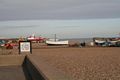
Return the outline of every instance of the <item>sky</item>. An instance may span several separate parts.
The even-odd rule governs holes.
[[[39,36],[41,35],[47,37],[51,37],[55,34],[56,34],[61,38],[75,38],[88,37],[101,36],[106,37],[117,36],[119,35],[116,35],[120,33],[120,0],[0,0],[0,37],[11,37],[26,36],[30,35],[34,33]]]

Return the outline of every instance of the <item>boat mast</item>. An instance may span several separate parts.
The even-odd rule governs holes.
[[[56,33],[55,35],[55,43],[56,41]]]

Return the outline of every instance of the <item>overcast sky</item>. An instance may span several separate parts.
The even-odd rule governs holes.
[[[38,36],[40,36],[40,35],[45,37],[52,38],[54,37],[54,34],[57,34],[57,37],[60,38],[84,38],[101,37],[118,37],[118,35],[120,31],[120,19],[90,19],[88,20],[29,20],[13,21],[4,21],[0,22],[0,36],[9,37],[18,37],[22,36],[24,37],[29,36],[34,33],[35,34]]]
[[[0,36],[4,36],[8,37],[8,36],[12,37],[15,36],[26,35],[31,34],[35,32],[38,34],[45,35],[49,36],[56,33],[59,35],[62,33],[64,34],[64,37],[92,37],[94,32],[94,36],[115,36],[111,34],[115,34],[120,32],[120,0],[0,0]],[[108,34],[104,35],[105,31],[107,31]],[[9,33],[3,33],[7,31]],[[68,31],[65,30],[70,30]]]
[[[30,19],[34,20],[39,19],[77,19],[100,18],[116,18],[120,17],[120,0],[0,0],[0,20],[19,20]]]

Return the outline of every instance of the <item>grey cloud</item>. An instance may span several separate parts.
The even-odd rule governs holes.
[[[0,26],[0,28],[1,30],[6,29],[8,30],[13,29],[21,29],[24,28],[22,29],[31,28],[35,28],[40,26],[35,25],[31,25],[29,26]]]
[[[120,0],[3,0],[5,1],[0,0],[2,2],[0,6],[0,20],[14,20],[35,19],[80,19],[97,18],[120,18]]]

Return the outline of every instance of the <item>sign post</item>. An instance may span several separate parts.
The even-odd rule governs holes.
[[[19,44],[19,54],[23,53],[24,52],[30,52],[32,55],[32,50],[31,41],[20,41]]]

